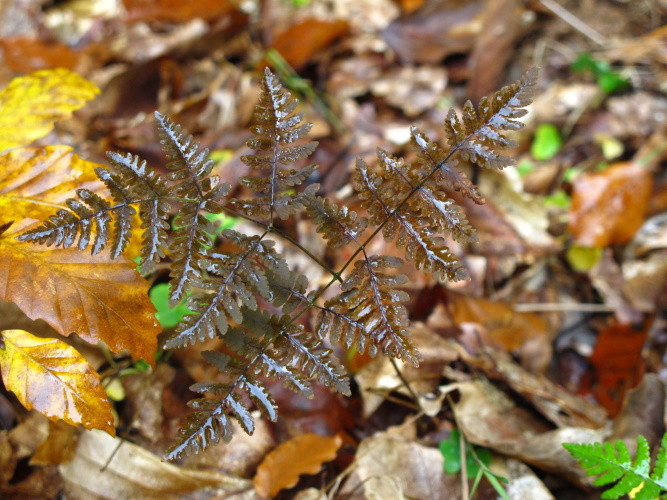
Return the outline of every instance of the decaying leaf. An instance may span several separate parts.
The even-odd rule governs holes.
[[[73,111],[80,108],[100,92],[95,85],[73,72],[62,68],[52,70],[43,70],[12,80],[7,87],[0,91],[0,150],[27,144],[49,133],[55,121],[69,117]]]
[[[202,18],[208,20],[212,20],[223,16],[232,12],[235,8],[235,3],[227,0],[205,0],[193,1],[171,0],[122,0],[127,12],[127,18],[131,21],[162,20],[160,21],[181,22],[188,21],[194,18]]]
[[[631,240],[644,221],[653,184],[650,170],[637,163],[631,162],[623,162],[614,165],[601,172],[582,175],[574,183],[572,195],[572,204],[570,212],[569,230],[578,244],[594,247],[603,247],[615,244],[624,244]]]
[[[89,429],[101,429],[115,436],[111,406],[101,385],[99,376],[81,355],[72,347],[57,339],[36,337],[26,331],[18,330],[6,330],[1,333],[4,346],[0,351],[0,368],[4,385],[15,394],[21,403],[28,409],[35,409],[55,421],[61,419],[72,425],[80,424]]]
[[[273,497],[281,490],[296,485],[301,474],[315,474],[319,472],[323,464],[334,459],[343,442],[341,436],[327,437],[311,434],[302,434],[278,446],[266,456],[260,465],[253,480],[256,489],[260,495]]]
[[[148,284],[139,276],[131,262],[124,259],[111,259],[107,251],[93,257],[76,249],[53,248],[16,241],[16,231],[12,228],[0,235],[0,300],[15,302],[27,316],[33,319],[43,319],[57,331],[66,337],[74,332],[88,342],[95,344],[103,340],[113,352],[129,351],[137,359],[143,359],[153,365],[160,329],[154,317],[155,310],[148,296]]]
[[[236,478],[215,472],[184,469],[161,461],[159,457],[138,446],[98,431],[88,431],[81,435],[73,460],[60,466],[59,470],[65,481],[65,491],[68,498],[127,499],[210,498],[237,490],[242,491],[251,487],[250,481]],[[211,496],[192,496],[195,492],[207,493]],[[257,497],[245,494],[242,498],[250,500]]]
[[[410,430],[403,426],[380,432],[363,440],[359,446],[356,457],[356,467],[343,488],[341,495],[349,494],[351,498],[372,500],[376,499],[389,500],[415,499],[446,500],[461,498],[460,477],[444,473],[442,453],[435,448],[424,446],[410,439]]]
[[[589,360],[595,368],[597,381],[594,392],[597,399],[613,416],[620,410],[624,392],[639,383],[645,369],[645,364],[642,358],[642,351],[648,335],[648,324],[641,328],[635,328],[630,324],[613,324],[602,330],[598,336],[595,348]]]
[[[83,188],[95,191],[102,187],[93,170],[101,165],[84,160],[74,153],[73,149],[67,146],[48,146],[39,148],[22,148],[0,154],[0,222],[20,221],[26,218],[44,219],[53,213],[54,208],[66,208],[65,200],[77,189]]]

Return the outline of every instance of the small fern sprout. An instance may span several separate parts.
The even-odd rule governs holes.
[[[622,441],[586,444],[564,443],[563,445],[577,461],[589,476],[599,476],[592,482],[596,486],[604,486],[613,485],[602,493],[601,498],[606,499],[617,499],[623,495],[628,495],[632,492],[633,500],[654,500],[667,490],[667,433],[662,439],[655,461],[651,465],[651,450],[645,437],[641,435],[637,436],[637,451],[633,461],[626,444]]]
[[[484,168],[499,169],[512,162],[497,151],[513,146],[503,133],[523,126],[519,120],[531,99],[536,75],[534,71],[480,103],[477,109],[467,102],[460,117],[451,109],[445,122],[446,146],[436,143],[414,127],[411,140],[418,156],[409,164],[380,149],[374,166],[359,158],[351,180],[365,214],[359,214],[317,194],[320,186],[307,183],[317,166],[307,162],[318,143],[306,141],[310,126],[296,110],[297,101],[267,68],[263,76],[248,146],[253,152],[241,158],[251,172],[240,180],[248,196],[230,197],[230,186],[212,175],[213,163],[190,135],[162,114],[155,114],[159,137],[169,161],[164,177],[137,156],[109,153],[110,165],[95,171],[108,190],[108,197],[83,189],[41,226],[19,236],[21,240],[65,247],[90,248],[95,255],[108,247],[112,257],[118,257],[128,245],[132,231],[141,230],[143,266],[163,261],[170,269],[170,299],[173,304],[185,299],[191,311],[164,342],[164,348],[173,349],[198,344],[217,337],[223,341],[220,350],[202,352],[203,358],[223,374],[219,381],[194,384],[191,390],[202,395],[189,403],[193,410],[165,458],[176,459],[232,437],[234,419],[249,434],[255,429],[251,408],[258,408],[270,421],[278,417],[277,407],[266,387],[265,377],[275,378],[297,393],[311,396],[313,381],[345,395],[351,394],[347,375],[329,345],[335,344],[376,355],[381,353],[417,365],[420,355],[410,341],[406,291],[401,289],[408,278],[399,272],[405,261],[397,256],[368,254],[369,243],[379,234],[403,251],[405,259],[440,281],[466,279],[467,270],[445,244],[447,235],[462,243],[475,241],[474,230],[447,190],[456,190],[478,203],[484,202],[473,183],[456,167],[459,161],[470,162]],[[280,229],[282,220],[308,216],[331,248],[350,247],[351,257],[335,271]],[[277,251],[273,235],[279,236],[326,270],[332,278],[322,286],[315,287]],[[217,236],[206,215],[222,213],[239,217],[259,228],[259,236],[228,229]],[[316,312],[314,324],[309,324],[307,312]]]

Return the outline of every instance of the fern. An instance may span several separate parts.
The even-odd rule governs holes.
[[[139,219],[141,226],[143,267],[148,270],[156,262],[167,261],[170,271],[170,301],[175,304],[187,296],[188,313],[163,345],[169,349],[193,345],[217,336],[225,342],[219,352],[203,352],[203,357],[221,371],[223,381],[195,384],[192,389],[202,396],[190,402],[193,411],[166,457],[172,459],[199,451],[220,440],[231,439],[233,419],[249,434],[255,429],[250,407],[257,408],[274,421],[278,411],[265,385],[264,377],[278,378],[290,389],[309,396],[313,380],[345,395],[351,391],[343,368],[327,345],[331,342],[374,355],[381,353],[417,364],[420,356],[410,341],[406,293],[400,288],[408,280],[400,271],[404,264],[400,257],[368,254],[369,242],[380,233],[399,247],[416,267],[440,280],[466,278],[467,271],[445,244],[447,236],[464,243],[475,240],[474,230],[446,190],[456,190],[478,203],[484,203],[474,184],[455,167],[460,160],[488,168],[501,168],[511,161],[497,152],[513,145],[501,132],[521,127],[518,121],[531,97],[535,73],[481,101],[478,110],[466,103],[461,119],[451,110],[444,125],[449,144],[442,147],[414,128],[411,139],[418,156],[410,164],[379,149],[377,165],[370,166],[359,158],[351,182],[367,215],[361,215],[318,195],[319,185],[307,183],[317,167],[306,162],[318,144],[305,141],[310,127],[296,111],[297,102],[268,69],[262,80],[260,97],[254,113],[253,136],[246,144],[254,151],[242,158],[252,174],[240,179],[249,196],[229,197],[230,186],[211,174],[213,165],[207,154],[187,133],[164,116],[156,112],[157,131],[169,160],[167,176],[160,176],[137,156],[109,153],[110,165],[96,171],[110,193],[108,198],[81,188],[66,206],[39,227],[19,236],[21,240],[65,247],[76,246],[97,253],[109,245],[113,257],[122,254]],[[282,220],[307,216],[332,249],[352,245],[351,256],[339,270],[334,271],[282,231]],[[281,236],[326,270],[332,278],[322,286],[314,287],[276,251],[272,235]],[[229,229],[217,236],[206,215],[221,213],[240,217],[260,228],[261,235],[251,237]],[[310,311],[319,311],[312,326],[306,320]],[[324,294],[335,286],[339,289],[325,301]]]
[[[568,443],[562,444],[585,470],[589,476],[598,476],[594,481],[594,485],[599,486],[614,485],[602,493],[601,498],[606,499],[616,499],[623,495],[631,495],[636,500],[652,500],[659,497],[662,491],[667,491],[667,433],[663,437],[653,468],[651,465],[650,448],[645,436],[637,435],[637,452],[633,461],[625,442],[581,444]]]

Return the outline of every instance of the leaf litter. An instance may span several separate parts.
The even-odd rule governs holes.
[[[457,474],[446,474],[438,444],[458,430],[469,443],[493,451],[492,470],[510,481],[504,485],[510,498],[593,498],[599,494],[560,444],[622,439],[631,447],[640,433],[657,447],[664,432],[664,363],[667,281],[665,226],[667,180],[661,151],[666,117],[664,37],[667,13],[657,4],[652,12],[608,2],[561,3],[580,24],[538,2],[501,2],[509,21],[498,39],[493,2],[399,2],[381,1],[317,3],[273,2],[267,10],[252,2],[204,2],[192,8],[168,1],[93,0],[84,8],[81,2],[43,2],[31,11],[25,2],[9,0],[0,7],[0,51],[7,65],[0,70],[1,86],[24,73],[66,65],[98,85],[100,93],[92,103],[61,122],[98,90],[77,82],[77,94],[44,100],[59,105],[47,118],[26,123],[12,117],[21,110],[4,97],[1,149],[37,144],[34,148],[3,151],[0,166],[0,273],[21,269],[5,286],[2,300],[15,302],[30,318],[45,320],[56,331],[24,319],[18,327],[41,339],[74,333],[89,343],[105,342],[109,348],[94,367],[121,377],[126,397],[114,405],[126,442],[95,431],[71,430],[22,410],[11,414],[9,429],[0,434],[0,491],[4,495],[28,494],[52,498],[63,491],[75,498],[173,497],[178,498],[256,498],[251,478],[272,453],[285,453],[277,472],[284,499],[310,493],[366,498],[468,498],[472,484]],[[285,84],[299,94],[309,121],[323,122],[321,186],[357,210],[348,185],[355,156],[370,157],[378,146],[403,154],[407,127],[415,121],[436,135],[450,105],[460,108],[467,97],[478,98],[538,62],[542,69],[539,96],[511,154],[528,166],[529,175],[468,172],[482,188],[488,204],[463,203],[469,222],[478,229],[479,242],[455,248],[471,271],[471,282],[439,284],[412,279],[402,287],[409,292],[413,339],[425,358],[419,368],[378,358],[371,362],[352,350],[336,354],[353,369],[353,395],[345,400],[318,390],[315,403],[283,393],[284,420],[274,423],[259,417],[255,436],[188,459],[185,466],[164,464],[157,456],[175,436],[193,382],[211,380],[209,368],[187,351],[159,361],[155,372],[123,373],[126,353],[153,365],[159,330],[145,285],[140,284],[129,261],[96,285],[96,305],[85,307],[86,317],[71,311],[72,298],[61,300],[62,314],[34,284],[41,276],[72,271],[57,291],[65,297],[106,258],[33,248],[9,239],[24,218],[42,219],[44,205],[61,206],[75,188],[100,189],[90,171],[108,149],[140,153],[163,167],[148,117],[156,108],[184,124],[207,147],[241,156],[257,87],[253,71],[272,47],[297,71],[278,74]],[[285,445],[310,431],[341,444],[302,476]],[[630,85],[611,89],[594,74],[569,69],[583,54]],[[546,154],[531,154],[531,144],[546,128],[559,130],[561,143]],[[95,326],[103,311],[131,310],[133,325]],[[224,160],[215,170],[237,190],[241,163]],[[592,263],[574,268],[566,256],[581,247],[594,249]],[[314,227],[305,221],[292,228],[290,236],[305,243],[313,240]],[[599,134],[621,143],[622,153],[608,163]],[[337,266],[350,257],[320,244],[311,248]],[[25,92],[35,93],[44,82],[40,74],[26,79]],[[473,498],[495,498],[495,492],[484,479]],[[571,359],[580,359],[578,375],[560,373]],[[605,46],[589,39],[592,32],[606,33]],[[163,284],[167,276],[158,268],[150,283]],[[328,122],[332,114],[343,122],[340,130]],[[393,244],[374,243],[393,256]],[[61,445],[74,455],[55,453]],[[553,382],[568,379],[567,390]],[[550,204],[557,192],[564,203]],[[77,79],[62,70],[61,80]],[[3,374],[4,391],[13,387]]]

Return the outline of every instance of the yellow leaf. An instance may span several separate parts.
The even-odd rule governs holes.
[[[0,155],[0,222],[20,221],[26,218],[45,220],[59,208],[66,208],[65,200],[73,196],[76,189],[83,188],[98,192],[103,186],[96,176],[94,169],[103,165],[84,160],[75,154],[72,148],[65,146],[49,146],[37,148],[24,148],[8,151]]]
[[[65,337],[75,332],[86,341],[95,344],[103,340],[113,352],[128,350],[135,359],[143,359],[154,366],[154,355],[157,349],[157,336],[161,330],[154,317],[155,310],[148,296],[148,283],[138,275],[131,262],[123,258],[111,259],[108,250],[92,256],[75,248],[66,249],[46,247],[16,240],[18,228],[13,226],[0,236],[0,300],[13,301],[30,319],[43,319]]]
[[[257,492],[263,497],[274,497],[282,489],[293,487],[298,481],[301,474],[315,474],[319,472],[323,463],[333,460],[342,444],[341,436],[325,437],[314,434],[303,434],[281,444],[268,454],[259,466],[253,481]]]
[[[0,91],[0,150],[25,145],[48,134],[52,129],[55,121],[69,117],[73,111],[80,108],[99,93],[99,89],[92,83],[75,73],[62,68],[38,71],[25,76],[13,79],[6,88]]]
[[[5,348],[0,349],[0,370],[4,384],[8,390],[12,391],[23,405],[28,409],[34,409],[54,421],[61,420],[73,425],[81,424],[88,429],[101,429],[115,436],[111,406],[101,385],[99,376],[80,353],[59,339],[37,337],[23,330],[6,330],[1,333]]]

